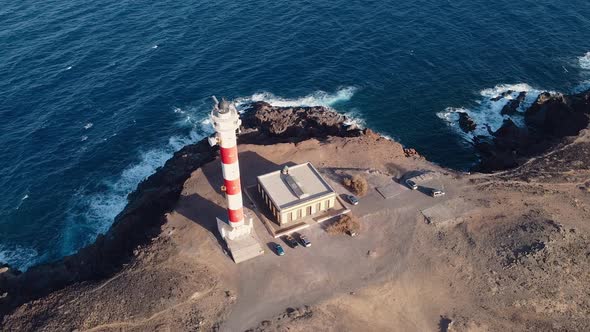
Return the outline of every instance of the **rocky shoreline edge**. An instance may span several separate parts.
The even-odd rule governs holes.
[[[138,248],[148,245],[153,238],[157,237],[165,220],[165,214],[173,209],[181,193],[185,182],[195,170],[216,158],[219,149],[210,147],[206,138],[198,142],[184,147],[153,174],[139,184],[136,190],[129,195],[127,206],[115,219],[108,232],[97,237],[94,243],[81,249],[77,253],[63,258],[55,262],[33,266],[23,273],[5,264],[0,268],[0,318],[22,304],[42,297],[72,284],[103,279],[115,274],[134,259],[134,251]],[[312,138],[321,139],[331,136],[354,137],[365,135],[376,135],[371,131],[346,124],[346,117],[325,107],[274,107],[264,102],[255,102],[243,115],[241,133],[238,143],[267,145],[288,142],[298,142]],[[408,154],[414,155],[416,150],[408,149]]]
[[[531,158],[557,148],[561,144],[572,140],[567,137],[575,137],[584,129],[588,128],[590,116],[590,90],[587,91],[568,95],[559,93],[544,92],[539,95],[531,106],[524,110],[524,126],[518,126],[509,118],[505,118],[501,127],[495,131],[487,128],[490,136],[475,136],[472,143],[480,157],[480,162],[471,170],[488,173],[517,167]],[[500,112],[502,116],[509,116],[517,113],[526,96],[526,91],[514,91],[510,90],[491,100],[496,101],[517,92],[517,97],[508,101],[503,107]],[[471,133],[476,129],[477,125],[466,112],[459,112],[459,127],[466,133]]]
[[[117,217],[107,233],[98,236],[95,242],[72,255],[55,262],[35,266],[22,273],[5,266],[0,269],[0,316],[4,316],[18,306],[73,284],[106,278],[115,274],[134,259],[134,250],[146,245],[159,234],[166,213],[172,210],[180,195],[184,183],[196,169],[216,158],[218,150],[211,148],[204,139],[180,150],[155,173],[139,184],[136,190],[128,196],[128,205]],[[527,159],[554,148],[587,127],[590,110],[590,91],[573,95],[556,95],[542,94],[525,113],[526,128],[520,128],[508,119],[501,128],[493,133],[491,141],[478,138],[473,143],[483,159],[475,170],[487,172],[516,167]],[[378,135],[368,129],[361,129],[347,124],[347,117],[323,107],[274,107],[264,102],[256,102],[245,112],[240,143],[268,145],[285,142],[298,142],[313,138],[321,140],[330,136],[355,137],[365,135]],[[471,120],[462,115],[462,130],[469,130]],[[407,157],[420,157],[414,149],[405,149]],[[516,103],[509,103],[512,108],[519,107]]]

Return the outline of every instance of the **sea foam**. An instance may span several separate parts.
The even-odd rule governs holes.
[[[471,142],[475,136],[490,136],[489,130],[494,131],[498,130],[502,125],[505,119],[511,119],[516,125],[523,126],[524,122],[523,114],[526,109],[532,105],[542,91],[524,83],[516,84],[499,84],[492,88],[483,89],[478,94],[482,97],[475,101],[475,105],[468,107],[448,107],[442,112],[435,114],[444,121],[465,139]],[[516,115],[502,115],[501,110],[509,101],[517,98],[520,92],[526,92],[525,98],[518,108]],[[459,113],[466,113],[476,123],[477,127],[473,132],[467,133],[461,130],[458,124],[459,118]]]
[[[117,176],[111,179],[104,180],[102,184],[103,190],[97,193],[85,194],[81,190],[74,196],[69,216],[66,221],[65,229],[62,233],[61,246],[61,255],[68,255],[74,253],[80,246],[80,241],[84,245],[89,244],[97,235],[106,233],[116,217],[127,206],[127,196],[137,188],[138,184],[150,176],[179,150],[186,145],[194,143],[212,133],[212,128],[208,124],[208,120],[201,117],[201,121],[194,126],[187,136],[174,136],[169,138],[167,144],[159,148],[152,149],[139,153],[139,161],[127,167]],[[181,116],[185,117],[187,112],[177,108],[173,111]]]
[[[578,59],[580,67],[585,70],[590,70],[590,52],[588,52],[583,56],[579,57],[579,59]]]
[[[346,110],[336,106],[337,104],[349,101],[357,91],[356,87],[349,86],[338,89],[335,93],[330,93],[320,90],[314,92],[303,97],[287,98],[277,96],[269,92],[264,92],[256,93],[248,97],[237,98],[235,101],[237,109],[242,112],[253,102],[263,101],[268,103],[273,106],[282,107],[300,107],[323,106],[334,110],[348,117],[345,124],[362,128],[365,126],[365,120],[360,116],[361,111],[355,108]]]
[[[12,245],[0,244],[0,262],[7,263],[11,266],[17,268],[22,271],[27,270],[31,266],[42,260],[37,251],[34,249],[17,245]]]
[[[242,109],[253,102],[264,101],[274,106],[281,107],[298,107],[321,106],[330,107],[340,102],[344,102],[350,100],[356,91],[356,87],[345,87],[338,90],[334,93],[330,93],[319,90],[303,97],[291,98],[286,98],[280,97],[268,92],[264,92],[256,93],[248,97],[235,99],[237,109]]]

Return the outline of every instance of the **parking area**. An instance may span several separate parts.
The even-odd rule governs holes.
[[[455,191],[450,185],[451,180],[443,178],[422,183],[422,187],[427,188],[444,185],[449,190],[445,196],[434,198],[419,190],[403,190],[397,195],[388,199],[384,198],[376,188],[392,182],[391,177],[373,174],[369,178],[371,190],[364,196],[359,198],[359,205],[352,205],[343,199],[344,206],[361,221],[361,232],[355,237],[344,235],[330,235],[324,230],[325,224],[317,223],[296,232],[304,235],[311,243],[310,247],[297,246],[293,248],[281,238],[274,238],[267,230],[261,222],[255,223],[255,229],[266,252],[263,256],[239,265],[240,281],[240,300],[236,305],[235,311],[227,322],[229,327],[236,327],[246,323],[255,324],[251,317],[255,317],[254,312],[262,312],[289,306],[304,305],[326,296],[336,289],[353,291],[364,285],[363,280],[370,278],[374,280],[399,273],[404,260],[408,241],[411,241],[420,211],[444,202],[455,196]],[[340,184],[330,179],[330,183],[341,197],[351,193]],[[284,256],[279,256],[274,244],[280,244],[284,252]],[[264,298],[264,302],[253,305],[254,300]]]

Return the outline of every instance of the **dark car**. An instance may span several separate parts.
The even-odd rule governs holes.
[[[285,255],[285,251],[284,250],[280,244],[274,243],[274,248],[275,252],[278,256],[282,256]]]
[[[283,239],[284,239],[284,241],[289,247],[294,248],[298,246],[300,244],[290,235],[285,235]]]
[[[353,195],[347,195],[346,197],[349,202],[353,205],[358,205],[359,203],[359,201],[357,197]]]
[[[306,236],[301,234],[297,234],[298,239],[302,246],[306,247],[310,247],[311,245],[311,243]]]

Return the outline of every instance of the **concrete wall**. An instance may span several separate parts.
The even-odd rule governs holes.
[[[330,194],[312,201],[306,202],[296,206],[289,208],[288,210],[282,211],[279,220],[278,220],[281,225],[296,221],[329,209],[335,207],[335,194]]]
[[[306,217],[329,209],[335,207],[336,193],[331,193],[329,194],[311,201],[307,201],[299,205],[296,205],[285,210],[280,211],[274,204],[260,184],[258,184],[258,191],[271,213],[275,218],[274,222],[278,222],[281,225],[287,224],[291,222],[300,220]]]

